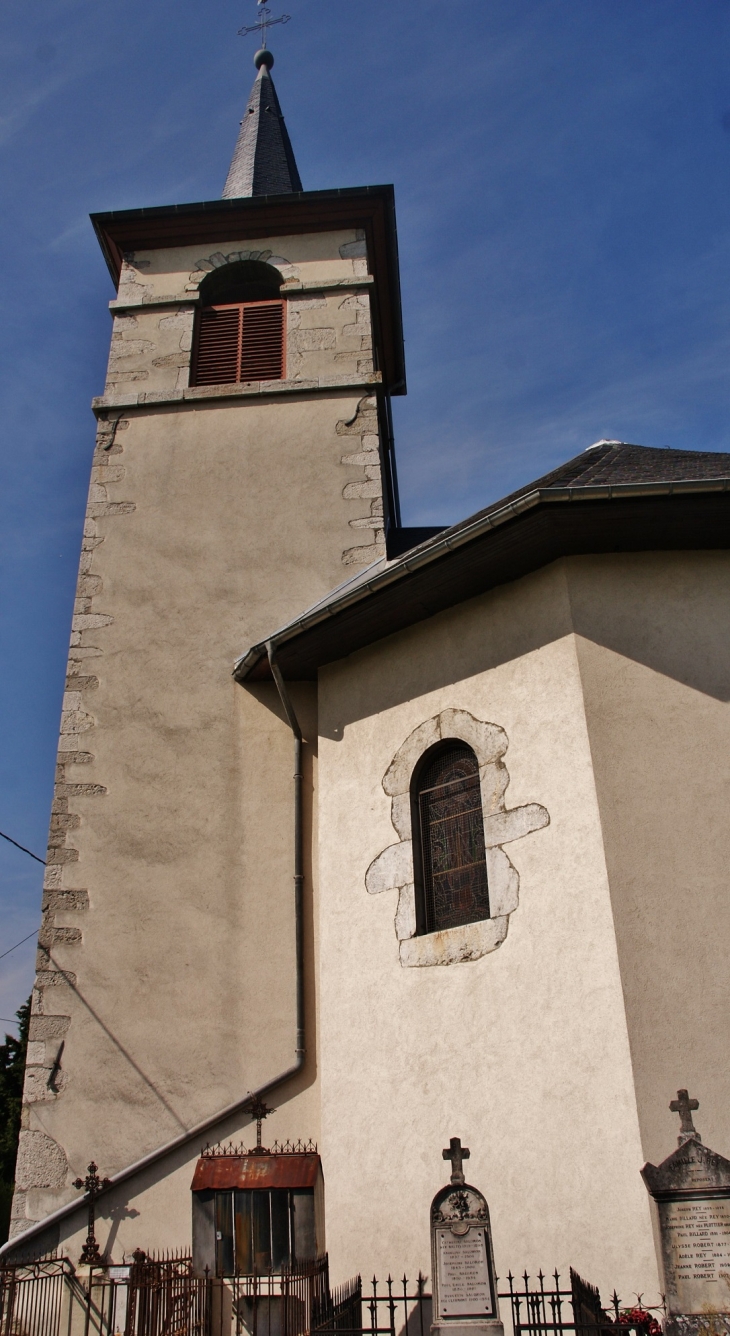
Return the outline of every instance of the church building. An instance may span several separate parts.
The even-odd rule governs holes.
[[[730,952],[730,453],[661,449],[605,440],[449,529],[404,528],[400,516],[390,399],[406,392],[394,191],[390,185],[303,190],[264,46],[221,199],[97,214],[91,219],[116,289],[107,382],[93,406],[97,429],[72,628],[50,832],[8,1261],[57,1253],[79,1264],[88,1230],[87,1165],[98,1165],[95,1238],[108,1264],[177,1249],[217,1276],[328,1254],[332,1277],[430,1274],[429,1205],[447,1177],[441,1151],[456,1136],[470,1149],[469,1176],[489,1200],[497,1274],[575,1269],[601,1287],[656,1303],[661,1289],[654,1208],[640,1172],[672,1151],[678,1129],[667,1105],[681,1087],[700,1099],[702,1135],[729,1154],[728,959]]]

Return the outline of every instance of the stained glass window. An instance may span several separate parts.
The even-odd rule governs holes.
[[[481,792],[477,758],[471,748],[461,742],[453,742],[442,748],[425,766],[417,781],[417,799],[420,828],[423,893],[422,931],[432,932],[486,919],[490,916]]]

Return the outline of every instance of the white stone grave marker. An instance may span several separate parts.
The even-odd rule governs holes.
[[[433,1336],[497,1336],[503,1336],[503,1327],[499,1318],[489,1214],[486,1200],[480,1192],[465,1182],[462,1163],[471,1153],[452,1137],[449,1148],[442,1155],[452,1163],[451,1183],[436,1195],[431,1205],[431,1228],[433,1291]]]

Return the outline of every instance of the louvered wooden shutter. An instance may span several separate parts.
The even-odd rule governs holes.
[[[197,386],[283,379],[284,374],[284,303],[279,300],[207,308],[200,313],[191,383]]]
[[[239,305],[230,307],[205,309],[200,313],[193,383],[199,385],[234,383],[238,380],[238,370],[240,358],[240,339],[241,309]]]
[[[248,303],[243,305],[243,321],[239,380],[244,381],[274,380],[283,378],[284,369],[283,346],[283,322],[284,304],[279,300],[260,303]]]

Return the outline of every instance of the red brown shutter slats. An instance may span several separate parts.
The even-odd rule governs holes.
[[[241,307],[236,307],[206,309],[201,312],[198,333],[194,384],[199,385],[234,383],[238,380],[238,370],[240,355],[240,341]]]
[[[239,379],[243,382],[281,379],[283,375],[283,302],[246,303],[243,308],[243,325]]]
[[[208,308],[200,311],[192,383],[197,386],[283,379],[284,373],[284,303],[280,300]]]

